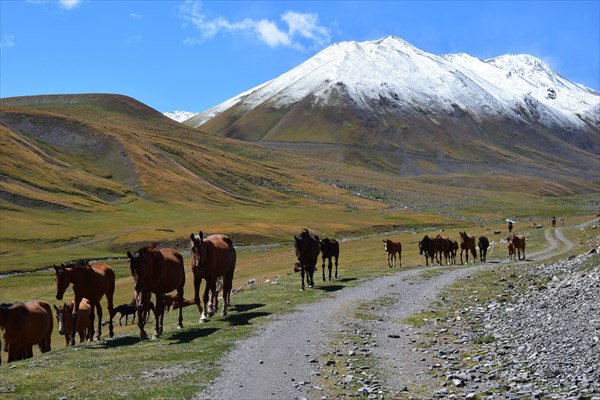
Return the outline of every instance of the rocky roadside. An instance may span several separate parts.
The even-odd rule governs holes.
[[[430,319],[422,328],[390,319],[390,309],[395,305],[379,301],[362,305],[370,311],[372,317],[356,317],[343,323],[332,351],[324,357],[316,374],[321,383],[317,388],[323,394],[312,398],[422,399],[427,398],[508,399],[600,399],[600,256],[597,248],[594,252],[553,263],[506,265],[493,266],[496,279],[492,296],[480,302],[476,291],[461,299],[451,299],[452,295],[445,293],[429,313],[440,316]],[[382,351],[393,346],[411,350],[400,352],[407,359],[391,361],[395,364],[406,363],[389,368],[390,356]]]

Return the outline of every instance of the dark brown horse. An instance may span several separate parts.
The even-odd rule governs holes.
[[[422,240],[418,242],[419,248],[419,255],[425,255],[426,261],[426,265],[427,267],[430,258],[433,266],[434,262],[435,250],[435,241],[427,235],[425,235]]]
[[[53,327],[53,319],[51,307],[48,303],[40,300],[32,300],[26,303],[18,302],[10,304],[0,304],[0,327],[4,332],[5,348],[8,348],[8,362],[26,359],[33,356],[33,346],[38,345],[42,353],[47,352],[51,350],[51,338]]]
[[[326,238],[320,241],[320,246],[322,258],[323,281],[325,281],[325,260],[328,259],[329,281],[331,281],[332,277],[332,269],[333,267],[332,258],[335,258],[335,279],[339,278],[338,277],[338,265],[339,249],[339,245],[338,241],[333,239]]]
[[[228,236],[221,234],[215,234],[204,237],[201,230],[198,235],[190,234],[191,243],[192,269],[194,277],[194,303],[196,304],[201,315],[199,323],[205,322],[207,318],[213,315],[218,305],[218,293],[222,284],[223,292],[223,303],[222,315],[227,316],[227,307],[230,303],[230,299],[237,257],[235,248],[232,241]],[[201,306],[199,294],[202,278],[206,281],[205,289],[202,298],[204,307]],[[211,292],[211,307],[208,306],[209,296],[209,292]],[[182,298],[177,302],[183,306],[184,302]]]
[[[456,264],[456,260],[457,252],[459,248],[458,242],[456,241],[450,240],[451,244],[450,254],[451,256],[451,261],[454,266]]]
[[[445,259],[445,265],[449,265],[448,260],[450,256],[451,246],[451,242],[449,239],[438,234],[434,240],[435,242],[435,251],[436,259],[441,266],[442,254]]]
[[[133,297],[130,303],[124,303],[117,306],[113,310],[111,317],[112,320],[115,317],[117,313],[121,313],[119,320],[119,325],[122,326],[122,318],[125,317],[126,321],[125,325],[127,325],[129,316],[132,316],[132,325],[135,321],[137,310],[136,297]]]
[[[480,261],[482,262],[486,262],[487,255],[487,251],[489,247],[489,241],[487,237],[485,236],[480,236],[478,240],[478,244],[480,256]]]
[[[384,249],[387,253],[388,265],[391,268],[396,265],[396,254],[398,254],[399,263],[401,268],[401,257],[402,247],[401,242],[395,242],[389,239],[384,239],[383,242]]]
[[[477,257],[475,239],[475,237],[464,232],[459,232],[461,237],[461,245],[460,243],[461,251],[461,264],[463,264],[462,257],[464,251],[465,253],[465,261],[468,266],[469,250],[472,254],[473,258],[473,264],[475,264]]]
[[[54,306],[56,313],[56,318],[58,325],[58,333],[65,336],[66,346],[69,346],[70,342],[71,333],[73,329],[73,323],[72,312],[74,308],[74,301],[70,304],[64,303],[64,305],[59,307]],[[75,330],[79,334],[80,342],[81,343],[85,340],[91,341],[92,338],[89,334],[91,324],[90,319],[91,307],[88,299],[83,298],[79,306],[79,310],[77,320],[77,326]]]
[[[183,299],[185,276],[183,256],[173,249],[169,248],[158,249],[154,244],[139,249],[135,254],[127,253],[130,260],[130,270],[135,282],[136,299],[138,318],[138,326],[140,330],[140,339],[144,340],[148,338],[144,328],[146,321],[145,314],[150,308],[150,298],[154,292],[156,300],[155,311],[155,330],[153,334],[153,339],[158,338],[163,332],[164,307],[163,294],[176,290],[179,299]],[[183,328],[182,310],[179,312],[178,329]]]
[[[307,277],[307,287],[314,287],[314,274],[320,251],[320,247],[319,245],[320,241],[318,236],[309,232],[307,229],[303,229],[299,237],[294,236],[295,242],[295,253],[301,268],[301,277],[302,281],[301,290],[305,289],[304,280],[305,273]]]
[[[112,315],[113,305],[113,296],[115,288],[115,275],[110,265],[103,263],[98,263],[91,265],[85,261],[77,261],[66,264],[68,265],[63,264],[59,267],[55,266],[56,299],[62,300],[64,294],[70,283],[73,285],[74,298],[75,306],[72,313],[73,319],[73,325],[77,327],[77,315],[79,310],[79,306],[83,298],[87,298],[91,304],[90,321],[90,337],[94,336],[94,324],[95,314],[97,311],[98,316],[96,340],[99,340],[101,336],[102,316],[102,308],[100,302],[103,296],[106,295],[108,306],[108,316]],[[114,335],[112,318],[109,318],[109,335],[112,339]],[[75,330],[71,331],[70,345],[75,345]]]

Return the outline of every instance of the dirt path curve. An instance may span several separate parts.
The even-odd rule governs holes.
[[[356,287],[343,289],[329,298],[301,307],[299,311],[278,317],[259,331],[255,336],[239,342],[223,361],[223,372],[204,392],[197,394],[196,399],[242,399],[246,400],[285,399],[321,399],[323,395],[315,385],[317,370],[326,360],[322,355],[332,351],[328,347],[333,337],[348,325],[344,323],[352,319],[353,311],[358,304],[370,302],[385,298],[395,300],[379,308],[376,312],[379,316],[373,338],[377,344],[375,354],[387,387],[399,392],[406,383],[428,379],[427,374],[415,367],[422,357],[415,351],[410,326],[401,323],[402,319],[421,311],[436,298],[445,286],[480,269],[506,262],[503,258],[487,264],[453,269],[436,267],[430,267],[399,271],[394,275],[366,281]],[[544,250],[529,255],[530,259],[540,260],[573,249],[573,243],[566,239],[559,228],[546,229],[545,235],[548,245]],[[422,273],[437,270],[438,276],[423,278]]]

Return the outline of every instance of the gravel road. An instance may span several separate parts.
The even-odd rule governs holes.
[[[366,341],[374,344],[367,349],[377,360],[378,378],[382,379],[388,393],[406,391],[406,384],[431,379],[429,374],[416,368],[422,356],[414,350],[413,327],[401,322],[404,318],[424,310],[440,293],[445,286],[478,270],[504,261],[492,260],[486,264],[452,269],[435,267],[438,273],[422,278],[424,271],[433,271],[432,267],[398,271],[396,274],[363,282],[356,287],[343,289],[327,299],[304,306],[292,314],[280,316],[259,330],[255,336],[239,342],[224,360],[222,374],[210,384],[207,390],[198,394],[196,399],[326,399],[316,381],[323,378],[321,373],[323,366],[328,364],[328,354],[349,350],[331,348],[332,339],[351,329],[354,311],[359,304],[373,302],[376,306],[377,321],[370,321],[370,331]],[[571,248],[572,244],[562,234],[559,229],[547,229],[546,234],[548,245],[545,251],[528,255],[528,259],[540,260],[546,257]],[[506,253],[499,249],[496,254],[501,257]]]

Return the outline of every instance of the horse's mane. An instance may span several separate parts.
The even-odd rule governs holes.
[[[63,264],[65,268],[76,268],[89,267],[90,265],[89,260],[86,260],[82,259],[80,260],[70,261],[64,264]]]

